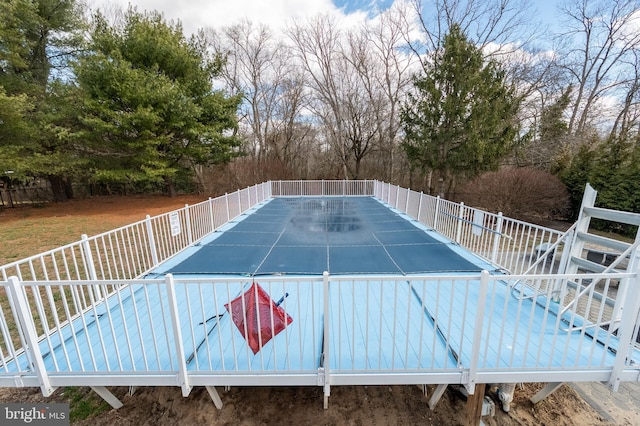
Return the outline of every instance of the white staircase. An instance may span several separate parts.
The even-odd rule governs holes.
[[[638,252],[640,244],[640,214],[595,207],[597,192],[587,183],[579,215],[571,241],[567,248],[568,250],[564,271],[558,271],[565,274],[587,273],[603,274],[619,272],[633,272],[638,270]],[[634,243],[630,243],[590,233],[591,218],[601,219],[610,222],[621,223],[638,227]],[[620,280],[615,300],[605,296],[601,298],[613,309],[610,327],[617,329],[622,315],[622,307],[626,294],[628,286],[627,280]],[[578,285],[574,283],[570,283],[578,294],[585,294],[592,291],[600,280],[593,280],[589,285]]]

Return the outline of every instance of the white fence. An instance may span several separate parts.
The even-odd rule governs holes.
[[[610,381],[615,387],[620,380],[638,380],[638,366],[634,346],[640,307],[640,282],[637,274],[554,275],[563,261],[563,233],[377,181],[280,181],[264,183],[108,232],[0,267],[0,386],[39,386],[46,395],[56,385],[181,385],[184,391],[194,385],[242,385],[279,384],[304,385],[406,383],[456,383],[534,381]],[[301,316],[285,331],[289,345],[265,347],[254,356],[240,342],[223,338],[233,334],[233,322],[221,321],[222,307],[247,279],[136,280],[159,264],[271,196],[368,195],[377,198],[514,275],[395,277],[329,277],[306,278],[260,277],[260,283],[270,293],[285,294],[306,290],[307,305],[296,305],[298,299],[282,297],[284,311],[305,313],[305,333],[297,329]],[[614,300],[621,286],[626,286],[622,324],[615,335],[605,327],[612,321],[609,301]],[[541,323],[550,325],[550,339],[540,334]],[[219,310],[212,315],[206,308],[212,304]],[[428,352],[439,346],[444,352]]]
[[[161,263],[251,208],[273,196],[290,196],[359,195],[374,196],[475,253],[512,273],[548,273],[561,260],[557,257],[562,250],[561,232],[490,213],[378,181],[274,181],[257,185],[164,214],[146,219],[127,226],[92,237],[84,237],[79,241],[18,261],[0,267],[0,279],[7,280],[10,275],[22,280],[36,281],[65,280],[107,280],[130,279],[140,277]],[[549,256],[543,256],[539,247],[549,248]]]
[[[563,232],[539,226],[507,217],[466,206],[462,203],[456,203],[386,183],[376,182],[374,193],[376,197],[428,227],[433,229],[470,251],[490,261],[505,270],[515,274],[534,274],[555,272],[560,261],[560,254],[564,245]]]
[[[22,280],[36,281],[85,280],[108,280],[131,279],[140,277],[161,263],[261,202],[271,197],[271,183],[263,183],[190,206],[143,220],[121,228],[91,237],[82,236],[82,240],[27,258],[0,267],[0,279],[7,280],[9,276],[15,276]]]
[[[282,295],[281,307],[294,318],[278,336],[260,335],[261,342],[273,337],[275,344],[264,344],[254,355],[222,306],[247,289],[247,279],[175,279],[170,275],[160,280],[22,282],[14,277],[5,284],[17,327],[5,327],[13,322],[3,315],[2,344],[0,348],[0,386],[16,386],[19,382],[49,390],[62,385],[119,385],[126,375],[126,383],[141,385],[268,385],[453,383],[464,384],[499,381],[604,381],[637,380],[640,359],[632,338],[637,319],[640,286],[631,284],[625,306],[624,325],[616,335],[596,325],[607,320],[607,314],[592,292],[574,292],[568,282],[584,287],[587,282],[600,279],[605,292],[613,291],[614,283],[637,279],[637,274],[507,276],[484,273],[478,275],[450,276],[377,276],[296,278],[260,277],[259,284],[271,295]],[[85,308],[78,294],[104,294],[114,288],[119,290]],[[515,284],[527,279],[532,287],[548,287],[547,292],[528,292]],[[243,311],[245,324],[251,307],[247,301]],[[273,306],[267,321],[273,325],[275,316]],[[13,340],[26,349],[16,350]],[[582,307],[562,312],[566,306]]]
[[[340,181],[324,180],[304,180],[300,181],[272,181],[271,186],[272,196],[370,196],[374,195],[374,188],[376,181],[370,180],[344,180]]]

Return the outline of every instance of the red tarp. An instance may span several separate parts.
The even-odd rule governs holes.
[[[284,328],[294,320],[279,306],[272,300],[269,296],[258,284],[254,282],[249,290],[224,306],[232,316],[232,320],[249,345],[255,355],[268,341],[269,341],[284,329]]]

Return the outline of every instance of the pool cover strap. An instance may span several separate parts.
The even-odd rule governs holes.
[[[230,314],[234,323],[247,342],[249,346],[255,355],[261,348],[294,320],[278,304],[274,302],[264,290],[255,281],[248,290],[224,306]]]

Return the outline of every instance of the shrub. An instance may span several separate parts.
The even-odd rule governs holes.
[[[527,220],[563,218],[569,205],[569,195],[565,186],[556,176],[542,170],[531,168],[504,168],[500,170],[485,173],[463,185],[457,193],[457,198],[469,205],[495,212],[501,211],[505,216]]]

